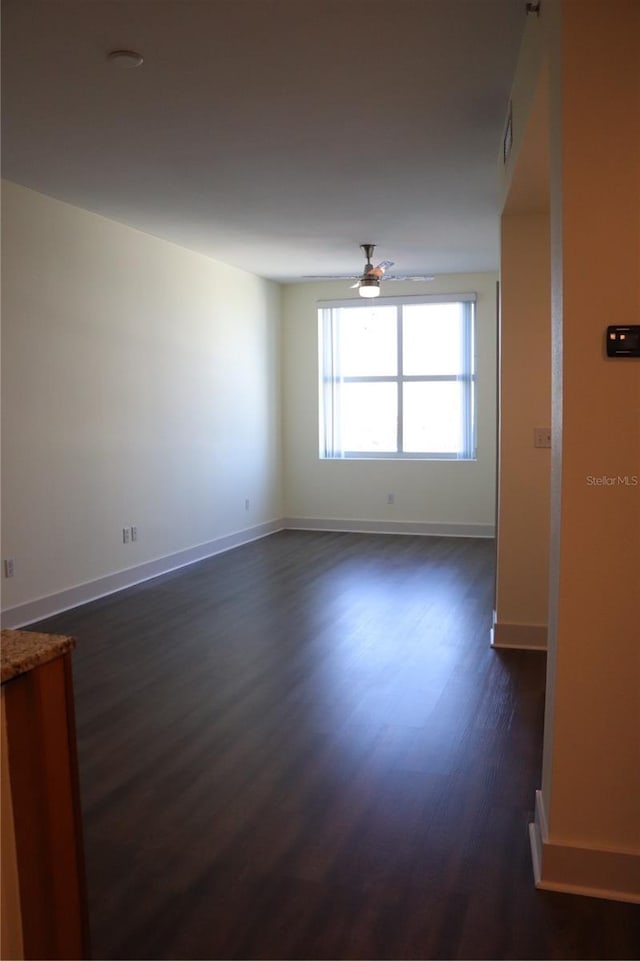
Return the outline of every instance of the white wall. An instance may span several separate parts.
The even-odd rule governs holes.
[[[15,558],[15,577],[3,580],[3,608],[9,608],[281,517],[280,344],[280,290],[278,285],[5,181],[3,191],[2,469],[2,556]],[[139,541],[123,545],[122,527],[137,524]]]
[[[285,512],[288,519],[317,526],[344,521],[355,530],[370,523],[379,528],[425,530],[424,525],[445,525],[451,532],[489,534],[493,531],[495,507],[496,315],[496,274],[453,275],[440,276],[430,283],[390,283],[386,291],[391,295],[478,292],[478,458],[476,462],[422,461],[320,460],[318,454],[318,300],[342,299],[351,294],[345,281],[317,282],[286,285],[283,294],[283,381],[285,456]],[[387,493],[395,493],[395,505],[387,505]]]
[[[283,290],[275,284],[8,182],[3,182],[2,483],[2,557],[15,559],[15,577],[2,579],[3,623],[17,624],[125,584],[186,559],[189,552],[232,543],[278,525],[283,517],[339,522],[344,527],[388,522],[389,527],[486,534],[493,530],[495,463],[495,274],[452,275],[424,285],[394,285],[393,294],[477,291],[479,332],[479,456],[476,462],[319,461],[318,452],[317,299],[344,297],[344,283],[291,284]],[[122,527],[136,524],[139,538],[135,544],[122,544]],[[283,432],[288,453],[283,474]],[[386,504],[389,492],[396,494],[393,507]],[[281,312],[284,350],[281,371]]]

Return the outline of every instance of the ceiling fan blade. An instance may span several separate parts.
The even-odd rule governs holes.
[[[371,259],[375,245],[369,244],[361,245],[367,259],[363,273],[358,276],[352,275],[304,275],[303,280],[355,280],[349,289],[357,289],[364,284],[368,286],[374,286],[370,281],[379,281],[385,273],[395,262],[387,260],[382,261],[374,267],[371,262]],[[374,285],[379,286],[379,283]]]
[[[435,278],[431,275],[390,275],[385,278],[386,281],[398,281],[409,282],[413,281],[418,282],[426,282],[433,281]]]
[[[381,278],[387,269],[395,263],[391,261],[382,261],[375,267],[368,271],[367,270],[366,276],[370,277],[374,277]]]

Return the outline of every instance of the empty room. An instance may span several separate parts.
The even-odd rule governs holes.
[[[640,957],[640,66],[640,6],[636,0],[315,0],[5,0],[2,9],[2,949],[2,959],[612,959]]]

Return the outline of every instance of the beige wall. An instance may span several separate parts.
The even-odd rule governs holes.
[[[279,286],[267,281],[5,181],[3,186],[2,395],[2,556],[15,558],[15,577],[3,580],[3,608],[10,608],[281,517],[281,482]],[[123,545],[122,527],[135,524],[139,541]]]
[[[497,539],[496,609],[492,641],[495,646],[547,648],[550,466],[551,450],[534,447],[534,428],[551,427],[550,271],[549,176],[549,90],[546,42],[538,17],[527,17],[524,43],[512,95],[513,148],[505,161],[501,150],[499,178],[504,205],[501,223],[500,412],[499,494]]]
[[[503,215],[501,229],[500,421],[499,496],[495,644],[524,644],[545,641],[545,631],[530,631],[532,627],[545,628],[547,623],[548,587],[550,449],[534,448],[534,427],[551,427],[550,286],[549,213],[523,212]]]
[[[319,282],[287,285],[283,294],[283,410],[285,445],[285,515],[298,521],[338,522],[379,525],[447,525],[451,531],[462,530],[487,536],[493,532],[495,507],[495,436],[496,274],[438,276],[432,283],[390,283],[387,289],[390,296],[477,291],[478,349],[478,459],[474,462],[320,460],[319,455],[318,401],[318,300],[344,299],[352,293],[344,282]],[[395,505],[387,505],[387,493],[395,494]]]
[[[640,360],[608,360],[604,348],[607,323],[637,323],[640,318],[640,70],[636,51],[640,48],[640,6],[633,0],[611,0],[607,3],[563,1],[544,5],[525,38],[544,53],[536,59],[542,70],[545,57],[549,65],[550,198],[552,394],[551,514],[548,661],[542,788],[538,795],[531,843],[537,880],[542,887],[629,900],[640,900],[640,658],[637,599],[640,595]],[[523,78],[514,88],[514,115],[522,122],[532,98],[517,101]],[[525,75],[536,58],[529,54],[521,62]]]
[[[559,32],[560,82],[553,103],[552,132],[561,131],[551,168],[555,203],[551,215],[556,247],[563,255],[554,262],[555,304],[553,323],[561,332],[561,356],[556,356],[559,373],[554,386],[561,404],[562,469],[553,471],[560,539],[553,565],[558,577],[557,608],[553,642],[556,662],[552,690],[556,700],[555,723],[545,743],[552,756],[543,785],[550,830],[560,841],[640,852],[640,657],[638,607],[640,592],[640,359],[608,360],[603,349],[606,324],[640,321],[640,35],[640,6],[633,0],[610,0],[608,4],[564,2]],[[591,485],[590,477],[616,478],[611,486]]]

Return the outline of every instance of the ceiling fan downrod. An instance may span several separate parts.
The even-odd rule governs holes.
[[[361,248],[364,252],[366,258],[365,273],[367,272],[367,268],[372,268],[373,266],[372,262],[373,254],[376,244],[360,244]]]

